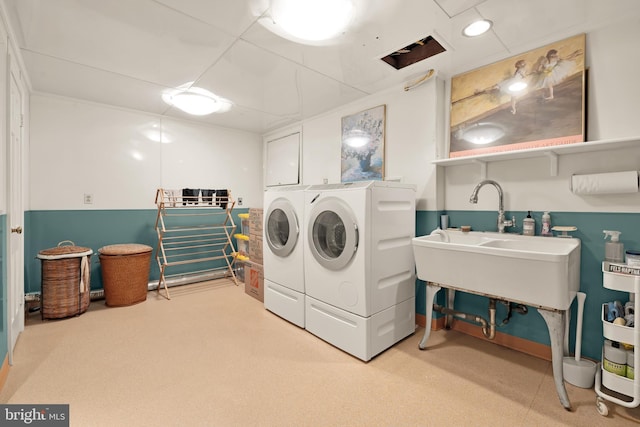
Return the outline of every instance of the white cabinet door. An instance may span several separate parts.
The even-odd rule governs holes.
[[[300,156],[300,132],[289,135],[268,141],[267,142],[266,165],[266,186],[290,185],[299,184],[300,180],[299,160]]]

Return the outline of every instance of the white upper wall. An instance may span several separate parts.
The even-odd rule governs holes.
[[[569,183],[572,174],[610,172],[640,169],[640,126],[638,100],[640,96],[640,85],[635,74],[640,67],[640,55],[636,54],[635,40],[640,38],[640,22],[631,22],[627,25],[616,25],[601,29],[587,35],[586,65],[588,70],[587,111],[587,140],[638,137],[638,148],[627,148],[561,156],[558,163],[558,176],[552,176],[549,158],[513,160],[488,163],[487,177],[498,181],[505,191],[505,206],[506,210],[565,211],[639,212],[640,193],[628,195],[580,196],[571,193]],[[439,89],[439,80],[433,79],[416,89],[406,92],[400,87],[373,95],[320,116],[302,122],[303,135],[302,172],[303,184],[318,184],[326,180],[331,183],[340,182],[340,129],[341,117],[383,104],[387,104],[385,154],[385,176],[391,179],[401,178],[402,182],[416,184],[418,188],[417,210],[493,210],[497,209],[497,195],[481,195],[477,205],[469,204],[469,196],[474,186],[482,179],[480,165],[436,166],[431,162],[438,158],[446,158],[449,98],[448,91]]]
[[[402,85],[349,104],[325,114],[302,122],[302,184],[309,185],[327,183],[339,183],[341,179],[341,121],[342,117],[384,104],[386,105],[386,123],[384,149],[385,155],[384,175],[386,179],[396,180],[417,186],[418,209],[435,209],[436,186],[435,169],[430,166],[435,157],[438,135],[442,130],[437,119],[443,113],[438,104],[443,98],[444,85],[442,81],[433,76],[431,80],[409,91],[404,91]]]
[[[260,135],[160,117],[144,113],[51,96],[31,95],[30,171],[30,210],[116,209],[142,209],[153,208],[156,188],[179,189],[183,188],[230,189],[234,198],[243,197],[243,207],[262,207],[262,141]],[[84,194],[92,194],[93,204],[84,204]]]

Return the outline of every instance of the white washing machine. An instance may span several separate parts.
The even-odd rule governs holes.
[[[415,266],[411,243],[415,233],[415,186],[381,181],[364,181],[350,183],[310,186],[305,192],[305,243],[304,247],[305,265],[305,324],[308,331],[365,362],[415,331]]]
[[[273,187],[266,190],[264,195],[263,254],[264,289],[264,304],[265,308],[296,325],[305,328],[305,305],[304,301],[305,285],[303,256],[304,252],[302,223],[303,219],[304,199],[304,191],[308,186],[295,186]]]

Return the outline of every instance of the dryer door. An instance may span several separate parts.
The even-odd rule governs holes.
[[[299,237],[299,226],[297,217],[293,205],[286,199],[280,198],[273,201],[270,205],[265,218],[265,239],[272,253],[280,257],[286,257],[292,252],[296,245]]]
[[[357,251],[359,238],[357,224],[351,210],[337,199],[328,198],[319,201],[311,212],[309,219],[308,241],[311,252],[318,263],[327,269],[336,271],[344,268],[351,260]]]

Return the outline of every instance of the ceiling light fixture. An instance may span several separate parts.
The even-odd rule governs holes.
[[[223,99],[217,96],[213,93],[205,89],[192,86],[193,82],[189,82],[175,89],[170,90],[163,92],[162,99],[168,104],[174,106],[188,114],[200,116],[211,114],[216,112],[221,113],[229,110],[231,105],[229,101]]]
[[[305,42],[317,42],[331,39],[343,32],[352,20],[355,10],[352,0],[272,0],[270,11],[273,24],[296,41]]]
[[[483,34],[487,32],[493,25],[492,21],[483,19],[472,22],[463,29],[463,35],[470,37],[475,37]]]

